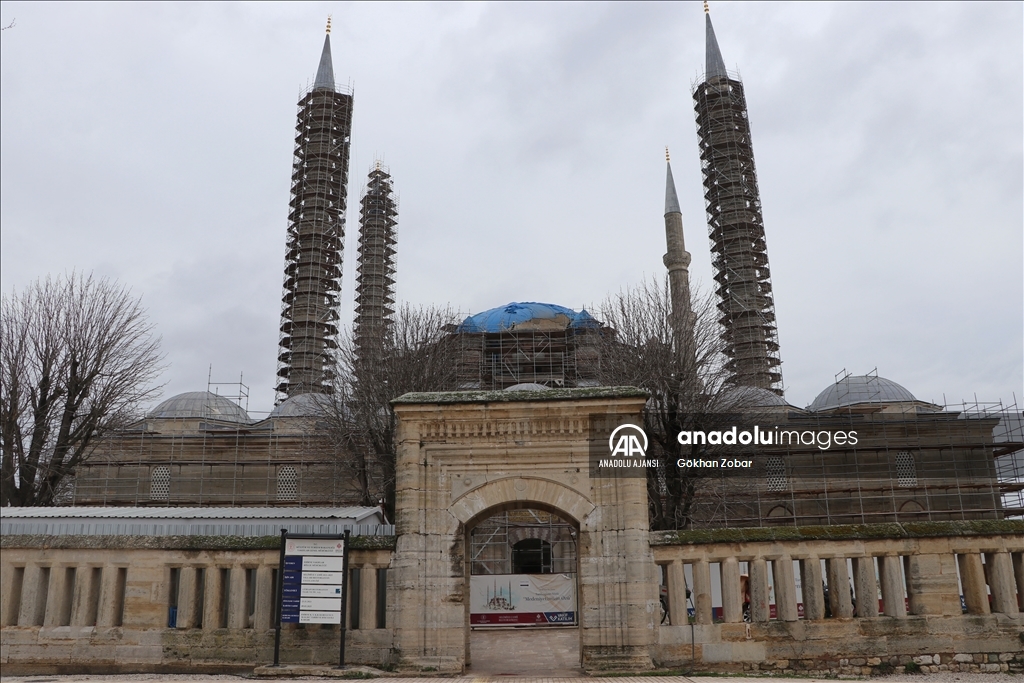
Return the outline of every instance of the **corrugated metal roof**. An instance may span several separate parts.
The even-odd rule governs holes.
[[[353,506],[338,508],[288,507],[101,507],[71,506],[67,507],[0,507],[0,519],[25,518],[102,518],[135,519],[264,519],[268,520],[285,519],[346,519],[359,522],[381,511],[374,507]]]
[[[151,522],[141,523],[136,520],[123,520],[119,522],[67,522],[63,520],[23,519],[10,520],[4,519],[0,524],[0,535],[61,536],[230,536],[253,537],[278,536],[283,528],[294,534],[340,534],[348,530],[354,536],[394,536],[394,525],[374,524],[359,524],[335,522],[327,523],[311,523],[307,520],[281,519],[273,523],[247,524],[221,523],[217,524],[187,523],[172,524]]]
[[[261,508],[231,507],[224,508],[126,507],[56,507],[0,508],[0,533],[8,535],[122,535],[161,536],[201,535],[212,536],[259,536],[278,535],[283,527],[294,533],[342,533],[347,529],[354,535],[394,535],[394,525],[383,524],[379,508],[353,506],[341,508]]]

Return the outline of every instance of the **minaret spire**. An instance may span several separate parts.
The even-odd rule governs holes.
[[[302,94],[299,100],[289,207],[278,362],[277,401],[306,393],[327,394],[333,391],[332,349],[337,348],[337,341],[347,199],[347,187],[352,125],[353,97],[350,89],[339,89],[335,86],[330,47],[330,22],[328,18],[327,34],[314,86]]]
[[[705,0],[704,4],[704,8],[706,19],[706,63],[705,68],[706,72],[705,76],[706,80],[710,80],[716,77],[727,77],[727,73],[722,55],[718,43],[710,16],[710,13],[707,1]]]
[[[670,294],[672,309],[672,323],[677,345],[680,352],[689,354],[692,350],[692,332],[693,316],[691,303],[688,267],[691,261],[691,255],[685,248],[682,217],[671,167],[669,152],[666,146],[666,195],[665,208],[666,252],[662,260],[668,271]]]
[[[772,286],[744,87],[741,81],[727,74],[706,4],[706,78],[694,87],[693,91],[708,224],[723,340],[731,384],[766,389],[781,396],[783,391],[779,346]]]
[[[333,64],[330,41],[331,25],[331,17],[328,15],[325,40],[314,84],[314,89],[335,89],[335,81],[333,69]]]

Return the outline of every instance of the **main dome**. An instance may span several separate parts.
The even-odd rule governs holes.
[[[187,419],[191,418],[208,419],[215,419],[229,422],[244,423],[250,423],[251,419],[245,410],[227,398],[207,391],[198,391],[179,394],[160,403],[148,414],[147,418],[160,419]]]
[[[457,331],[461,333],[496,333],[521,329],[546,329],[591,328],[600,327],[600,323],[585,310],[579,311],[553,304],[537,302],[512,302],[503,306],[497,307],[468,317],[458,326]]]
[[[918,400],[906,388],[888,379],[871,375],[849,376],[825,388],[807,408],[813,412],[830,410],[862,403],[891,403],[912,402]]]

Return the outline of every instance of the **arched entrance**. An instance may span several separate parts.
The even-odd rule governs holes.
[[[470,577],[465,587],[465,597],[468,608],[466,663],[472,675],[575,676],[581,673],[578,596],[578,546],[579,524],[547,508],[534,507],[526,500],[483,512],[466,525],[466,574]]]
[[[393,401],[397,417],[396,508],[397,543],[388,580],[388,620],[394,625],[392,646],[399,668],[450,672],[477,671],[483,646],[473,643],[471,597],[474,570],[485,571],[486,562],[526,581],[555,576],[558,561],[575,562],[576,609],[543,611],[573,612],[575,647],[567,647],[574,668],[609,670],[643,670],[651,667],[650,647],[657,642],[659,608],[657,579],[649,540],[646,482],[642,477],[592,477],[590,453],[607,446],[610,431],[622,423],[638,424],[647,394],[628,386],[539,392],[464,392],[407,395]],[[508,577],[503,588],[492,573],[489,586],[482,586],[484,602],[513,599]],[[497,533],[498,526],[506,530],[503,550],[477,533],[482,529]],[[528,643],[509,647],[520,661],[532,657]],[[540,527],[552,521],[551,514],[570,526],[541,533]],[[547,625],[548,639],[536,648],[543,652],[560,627]],[[537,629],[516,628],[498,633],[504,639],[511,633],[538,633]],[[565,533],[573,545],[573,555],[565,555]]]

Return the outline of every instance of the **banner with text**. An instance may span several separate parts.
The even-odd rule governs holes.
[[[471,625],[576,625],[576,599],[575,574],[513,574],[509,575],[477,575],[470,578],[470,607]]]

